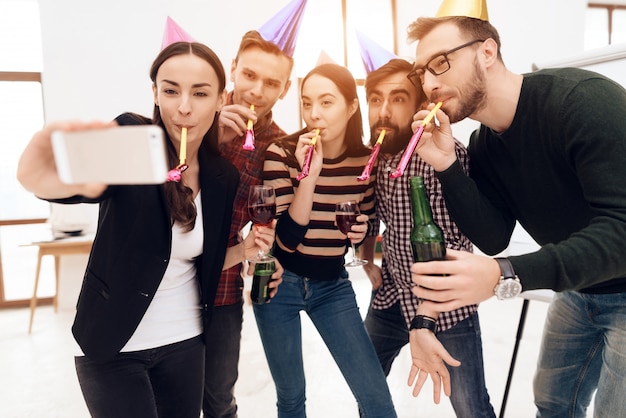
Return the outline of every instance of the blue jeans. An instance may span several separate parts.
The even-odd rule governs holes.
[[[84,356],[75,357],[75,362],[78,378],[90,415],[96,418],[152,418],[161,417],[197,418],[201,410],[205,353],[203,339],[199,336],[191,339],[157,348],[131,352],[120,353],[108,362],[95,362]]]
[[[463,364],[458,367],[448,367],[451,378],[451,395],[450,400],[457,417],[477,418],[484,417],[496,417],[486,388],[484,375],[481,334],[478,313],[474,314],[447,330],[437,334],[437,338],[451,355]],[[364,323],[373,343],[385,375],[389,374],[393,362],[401,350],[409,341],[409,332],[399,304],[398,302],[388,309],[380,310],[369,308]]]
[[[210,326],[207,332],[210,343],[206,348],[205,371],[205,382],[203,402],[203,418],[237,418],[237,407],[234,395],[234,387],[238,377],[238,366],[240,351],[241,336],[243,317],[243,306],[241,302],[233,305],[214,307]]]
[[[586,294],[575,292],[563,292],[556,294],[549,308],[543,334],[543,338],[534,381],[534,391],[535,403],[538,409],[537,416],[542,418],[567,417],[585,417],[587,408],[596,389],[594,417],[599,418],[626,417],[626,293],[604,294]]]
[[[339,279],[325,281],[311,280],[286,270],[282,276],[283,281],[276,296],[267,304],[253,306],[257,324],[269,366],[277,391],[278,418],[305,418],[305,380],[302,353],[302,343],[300,311],[305,311],[311,319],[331,353],[356,399],[365,417],[392,418],[396,416],[388,386],[372,345],[363,325],[352,285],[345,270]]]

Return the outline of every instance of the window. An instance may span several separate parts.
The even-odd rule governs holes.
[[[3,203],[0,207],[0,256],[5,256],[0,261],[0,305],[5,304],[6,300],[30,298],[31,282],[26,277],[34,277],[35,256],[31,250],[18,245],[30,241],[34,229],[41,228],[41,223],[49,216],[49,204],[36,198],[20,186],[15,177],[19,156],[34,132],[41,128],[44,122],[42,90],[41,84],[42,50],[38,1],[31,0],[19,0],[8,1],[0,0],[0,83],[0,119],[2,152],[0,152],[0,199]],[[13,286],[19,282],[25,283],[20,286]],[[13,277],[11,284],[6,281]]]
[[[626,42],[626,4],[613,4],[608,1],[589,1],[586,17],[585,44],[585,49],[592,49],[614,44]]]
[[[365,99],[364,81],[366,74],[361,58],[355,30],[359,30],[376,42],[391,52],[395,52],[395,17],[393,12],[395,0],[382,1],[378,0],[317,0],[308,2],[305,17],[302,22],[294,55],[295,66],[294,71],[298,80],[298,89],[302,79],[316,64],[322,52],[335,62],[348,68],[357,81],[361,109],[364,125],[364,142],[369,143],[369,124],[367,118],[367,103]]]

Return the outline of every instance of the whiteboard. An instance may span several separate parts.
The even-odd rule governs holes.
[[[534,72],[543,68],[568,67],[577,67],[586,69],[600,73],[616,81],[626,88],[626,43],[622,43],[583,52],[563,58],[543,62],[533,63],[532,68]]]

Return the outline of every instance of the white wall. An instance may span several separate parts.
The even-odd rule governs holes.
[[[227,70],[236,51],[241,37],[245,31],[257,28],[284,6],[289,0],[269,0],[261,2],[250,0],[211,1],[203,0],[87,0],[40,0],[44,59],[43,81],[46,121],[71,118],[109,120],[121,112],[130,111],[151,114],[152,106],[148,72],[149,66],[159,50],[166,17],[170,16],[199,41],[206,43],[219,54]],[[532,62],[582,50],[586,0],[531,0],[510,2],[492,0],[489,4],[490,21],[498,28],[501,34],[505,61],[512,70],[519,72],[530,71]],[[399,55],[413,57],[415,45],[406,45],[406,26],[420,15],[433,15],[440,4],[439,0],[397,0]],[[289,131],[298,129],[298,106],[297,89],[293,88],[285,99],[276,106],[275,117],[279,124]],[[567,20],[557,15],[558,10],[567,12]]]

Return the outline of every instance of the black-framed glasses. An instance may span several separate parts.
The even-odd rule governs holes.
[[[413,69],[407,76],[411,83],[417,87],[421,87],[423,85],[425,72],[427,70],[435,76],[441,75],[451,69],[447,56],[459,50],[479,42],[484,42],[484,40],[477,39],[466,43],[449,50],[434,57],[430,60],[422,67]]]

